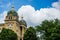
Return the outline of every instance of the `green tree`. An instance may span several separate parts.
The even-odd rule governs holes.
[[[33,27],[29,27],[26,31],[24,35],[24,40],[37,40],[39,38],[37,38],[35,29]]]
[[[1,33],[0,34],[0,40],[17,40],[17,34],[13,31],[9,29],[5,29],[3,28]]]
[[[39,33],[44,34],[40,37],[46,40],[60,40],[60,20],[56,19],[54,20],[47,21],[49,20],[47,20],[43,21],[41,25],[36,26],[38,32],[41,32]]]

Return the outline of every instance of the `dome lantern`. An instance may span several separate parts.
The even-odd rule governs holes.
[[[12,10],[14,10],[14,5],[12,5]]]

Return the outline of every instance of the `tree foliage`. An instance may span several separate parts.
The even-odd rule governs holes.
[[[54,20],[47,21],[49,20],[47,20],[43,21],[41,25],[36,26],[38,32],[42,33],[44,34],[40,37],[46,40],[60,40],[60,20],[56,19]]]
[[[17,34],[13,31],[9,29],[5,29],[3,28],[1,33],[0,34],[0,40],[17,40]]]
[[[36,32],[34,28],[30,27],[26,30],[26,31],[24,35],[24,40],[37,40]]]

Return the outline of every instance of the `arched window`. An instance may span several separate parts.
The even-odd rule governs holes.
[[[13,17],[9,17],[10,21],[12,18]]]
[[[12,17],[9,18],[12,19]]]
[[[22,26],[20,26],[21,35],[20,33],[22,39]]]
[[[22,40],[22,39],[23,38],[19,39]]]
[[[20,29],[22,33],[22,26],[20,26]]]

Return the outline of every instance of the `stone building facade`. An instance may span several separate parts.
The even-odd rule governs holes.
[[[6,22],[4,24],[0,24],[0,31],[4,28],[13,30],[17,35],[18,36],[18,40],[23,40],[24,32],[25,32],[27,28],[27,23],[26,25],[25,19],[24,21],[22,16],[21,19],[22,20],[18,20],[19,17],[17,12],[14,10],[14,6],[12,4],[12,9],[9,11],[8,12],[6,17],[4,21]]]

